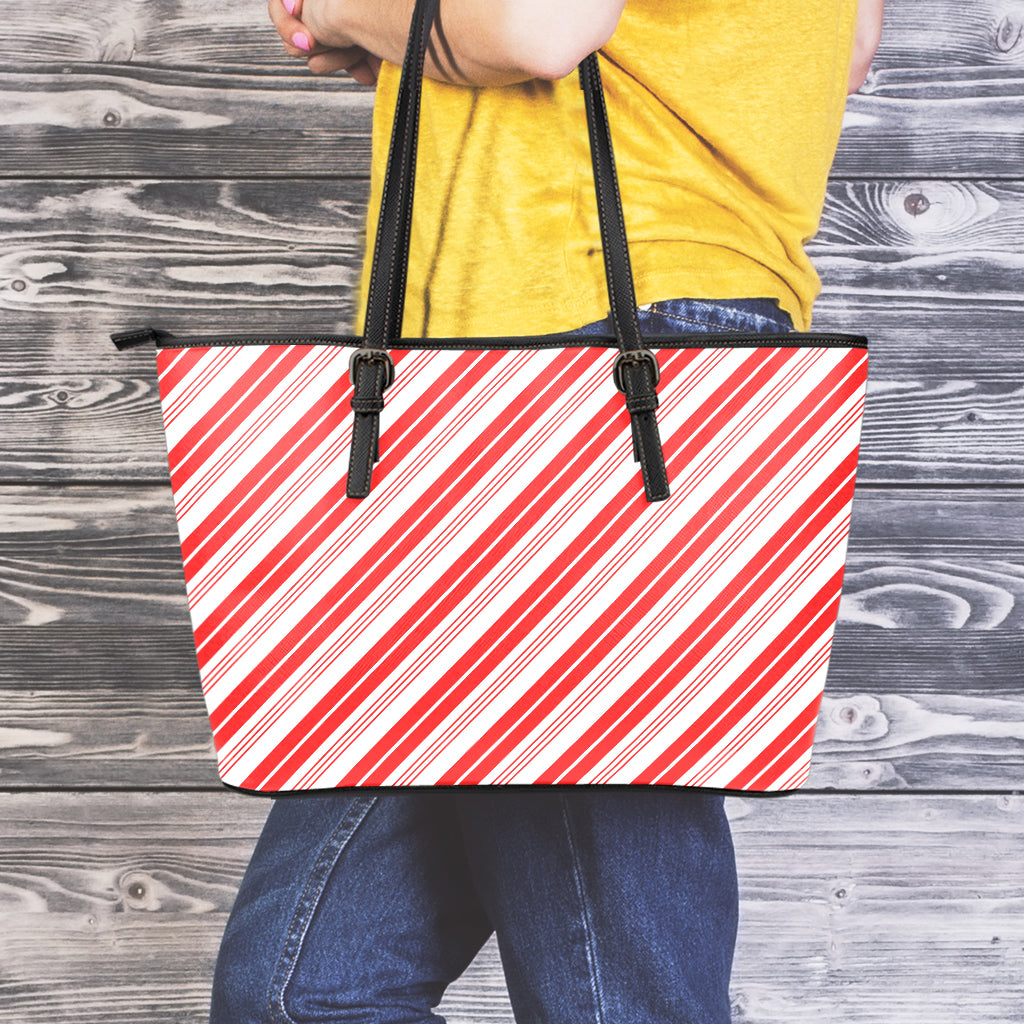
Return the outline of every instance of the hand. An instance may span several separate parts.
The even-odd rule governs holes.
[[[312,15],[303,21],[302,0],[268,0],[268,10],[272,21],[283,41],[287,52],[292,56],[304,59],[312,72],[322,74],[344,70],[359,84],[375,86],[382,60],[339,32],[320,25]]]

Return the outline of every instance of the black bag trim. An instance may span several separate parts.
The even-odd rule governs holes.
[[[653,335],[644,336],[647,347],[663,349],[735,347],[825,347],[868,348],[867,337],[830,332],[773,334],[749,332]],[[262,336],[237,335],[177,336],[164,331],[141,329],[110,336],[118,348],[125,349],[152,342],[159,349],[179,349],[193,347],[300,345],[316,345],[361,348],[363,337],[348,335],[293,335],[281,334]],[[545,335],[513,337],[453,338],[399,338],[389,345],[396,350],[519,350],[592,347],[618,348],[618,338],[609,334]]]

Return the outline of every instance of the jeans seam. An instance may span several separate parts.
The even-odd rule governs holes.
[[[285,994],[294,974],[309,927],[334,866],[353,835],[377,800],[377,796],[369,796],[365,803],[354,803],[323,847],[311,871],[288,928],[280,957],[271,980],[268,999],[271,1018],[281,1024],[297,1024],[284,1006]]]
[[[712,332],[717,331],[740,334],[749,332],[745,328],[727,326],[718,324],[710,324],[705,320],[659,309],[656,303],[649,311],[655,315],[682,323],[689,324],[700,327],[706,330],[710,327]],[[756,320],[763,324],[767,324],[779,327],[783,327],[782,323],[777,323],[765,317],[752,313],[741,314],[751,320]]]
[[[585,951],[590,977],[590,985],[595,1007],[595,1024],[604,1024],[605,1018],[602,1006],[601,988],[596,953],[594,946],[594,931],[588,915],[580,862],[565,795],[560,795],[559,799],[561,806],[562,816],[566,831],[568,847],[572,865],[573,875],[580,906],[580,918],[583,926]]]

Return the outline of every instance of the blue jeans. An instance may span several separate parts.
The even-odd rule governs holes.
[[[570,787],[342,790],[295,795],[275,800],[239,891],[222,943],[213,988],[211,1024],[438,1024],[433,1009],[491,934],[495,932],[517,1024],[726,1024],[730,1019],[728,988],[737,923],[738,892],[732,844],[721,795],[672,787]],[[641,326],[651,334],[723,330],[779,333],[790,329],[787,317],[766,299],[712,303],[675,299],[641,311]],[[605,323],[580,329],[601,332]]]

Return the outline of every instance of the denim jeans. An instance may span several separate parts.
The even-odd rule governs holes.
[[[568,786],[342,790],[285,796],[275,801],[238,893],[224,936],[214,980],[211,1024],[424,1024],[443,1021],[434,1011],[449,983],[461,974],[490,935],[495,932],[517,1024],[726,1024],[730,1019],[728,988],[737,922],[737,883],[731,838],[720,794],[666,787]],[[675,300],[641,310],[641,327],[649,333],[728,331],[786,332],[789,318],[766,299],[719,302]],[[606,322],[571,333],[603,332]]]

